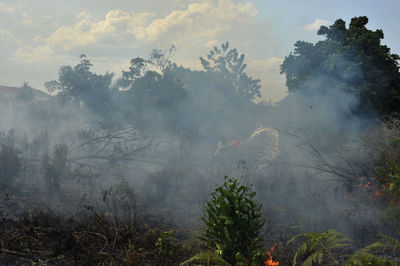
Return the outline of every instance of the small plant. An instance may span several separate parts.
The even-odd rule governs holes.
[[[155,244],[156,248],[157,249],[160,262],[163,264],[168,262],[168,260],[173,260],[174,257],[176,257],[180,247],[181,246],[173,242],[175,242],[174,234],[173,229],[169,231],[161,232]]]
[[[206,204],[206,217],[202,219],[206,227],[204,235],[201,238],[209,249],[212,250],[225,261],[233,265],[247,265],[261,258],[261,250],[263,238],[260,235],[264,222],[261,211],[261,205],[254,199],[256,194],[248,187],[242,185],[235,179],[225,177],[225,181],[222,186],[217,187],[211,195],[212,199]]]
[[[301,234],[295,236],[287,242],[290,244],[295,240],[301,238],[305,239],[304,241],[295,254],[293,261],[293,266],[297,265],[297,260],[301,257],[305,257],[303,261],[302,266],[311,266],[316,264],[321,265],[326,262],[325,257],[329,258],[330,264],[328,265],[340,265],[338,260],[335,257],[331,250],[342,247],[349,246],[347,242],[351,239],[346,238],[340,233],[334,230],[330,229],[322,233],[313,232]]]

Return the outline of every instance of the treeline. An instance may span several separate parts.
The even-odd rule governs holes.
[[[256,106],[252,100],[261,97],[260,88],[260,80],[251,78],[245,71],[244,55],[238,53],[237,49],[230,49],[228,41],[219,48],[215,47],[205,58],[200,58],[205,71],[195,71],[179,66],[172,62],[175,46],[165,51],[153,50],[148,58],[135,58],[131,60],[129,68],[121,73],[121,77],[113,81],[114,74],[108,73],[101,75],[93,73],[91,69],[92,65],[89,59],[85,55],[81,55],[81,62],[75,66],[62,66],[59,70],[58,80],[49,81],[45,85],[50,92],[55,93],[61,103],[75,104],[79,108],[83,108],[89,111],[98,120],[112,124],[129,124],[142,129],[157,129],[172,133],[184,139],[206,138],[210,136],[223,135],[221,131],[226,126],[239,123],[245,123],[244,116],[254,111]]]

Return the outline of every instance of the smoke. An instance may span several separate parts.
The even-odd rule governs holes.
[[[44,101],[18,102],[15,98],[3,97],[0,107],[0,131],[4,133],[0,143],[13,142],[23,163],[21,175],[15,177],[21,198],[28,198],[31,204],[46,205],[65,215],[84,215],[92,210],[104,212],[114,219],[131,218],[134,213],[151,213],[167,211],[182,225],[191,226],[200,223],[204,203],[215,184],[220,183],[224,176],[236,177],[245,184],[253,184],[270,224],[269,232],[274,239],[283,230],[288,233],[296,232],[297,228],[320,231],[330,228],[338,229],[359,240],[366,241],[368,237],[361,232],[367,227],[371,236],[383,229],[375,209],[365,203],[355,203],[348,198],[355,192],[354,183],[361,177],[371,173],[363,146],[362,133],[373,121],[358,114],[359,99],[353,94],[342,89],[342,78],[323,76],[309,81],[303,91],[290,94],[274,106],[255,104],[235,95],[235,86],[225,73],[216,71],[194,71],[171,64],[166,71],[159,73],[150,71],[134,80],[128,89],[120,90],[108,85],[109,93],[97,95],[95,91],[85,91],[85,97],[66,101],[58,96],[50,96]],[[57,169],[57,144],[64,144],[67,152],[65,168]],[[54,192],[46,185],[44,178],[59,182]],[[362,74],[358,70],[344,79],[359,79]],[[32,198],[29,189],[40,192]],[[89,74],[94,79],[102,76]],[[43,164],[44,155],[49,159]],[[10,138],[10,129],[15,132]],[[235,139],[238,144],[230,145]]]

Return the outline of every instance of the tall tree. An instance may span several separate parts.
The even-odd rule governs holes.
[[[89,59],[84,55],[80,55],[81,61],[75,67],[67,66],[63,66],[59,69],[58,80],[53,80],[45,83],[46,88],[51,92],[55,92],[60,97],[64,100],[76,102],[80,103],[81,102],[85,104],[91,110],[98,114],[102,114],[106,113],[110,103],[110,87],[112,80],[113,74],[108,72],[103,75],[94,74],[90,69],[92,65]]]
[[[380,43],[384,36],[382,29],[373,31],[366,28],[368,21],[366,16],[352,18],[348,29],[344,20],[339,19],[329,27],[321,26],[317,34],[325,37],[325,39],[314,44],[302,41],[296,42],[294,52],[287,56],[281,66],[281,73],[286,74],[286,83],[290,94],[294,94],[301,91],[324,90],[328,89],[348,92],[357,96],[360,100],[360,109],[365,112],[375,112],[380,115],[385,115],[400,111],[400,77],[398,61],[400,57],[396,54],[392,54],[387,46]]]
[[[229,49],[229,41],[222,45],[221,48],[214,47],[209,53],[206,58],[200,57],[201,64],[206,71],[211,72],[215,72],[221,74],[223,78],[229,81],[232,85],[233,93],[246,101],[251,102],[256,98],[261,97],[260,89],[261,87],[259,79],[254,79],[248,76],[244,71],[247,65],[244,62],[245,54],[239,54],[237,49]]]

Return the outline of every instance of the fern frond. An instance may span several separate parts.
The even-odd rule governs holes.
[[[387,259],[376,256],[370,253],[365,253],[361,251],[358,251],[352,255],[348,256],[349,258],[345,265],[346,266],[362,266],[366,265],[383,266],[395,266],[398,264],[394,262]]]
[[[293,261],[293,266],[295,266],[297,263],[297,258],[303,254],[306,253],[307,249],[308,249],[307,244],[307,242],[304,242],[300,247],[295,254]]]
[[[209,251],[207,252],[202,252],[197,254],[185,261],[179,264],[181,266],[200,265],[213,265],[230,266],[230,264],[214,253]]]
[[[350,239],[344,237],[341,233],[331,229],[330,229],[322,233],[312,232],[297,235],[291,238],[288,242],[288,244],[299,238],[305,238],[305,239],[301,246],[297,250],[293,259],[293,265],[297,265],[297,260],[300,256],[305,254],[310,252],[310,254],[304,261],[302,265],[311,265],[315,262],[321,263],[323,258],[324,254],[328,255],[334,264],[338,264],[338,261],[334,257],[331,251],[333,249],[344,247],[349,245]]]
[[[391,249],[393,254],[394,253],[400,248],[400,241],[395,238],[386,235],[380,234],[378,234],[379,242],[383,243],[386,247]]]
[[[315,264],[313,263],[318,263],[318,265],[322,265],[323,253],[320,251],[314,253],[308,257],[307,258],[302,264],[302,266],[312,266]]]
[[[382,243],[378,241],[379,242],[376,242],[367,246],[360,250],[360,252],[367,254],[377,254],[379,251],[384,249],[385,247],[386,246]]]
[[[379,240],[371,244],[356,252],[352,255],[348,256],[350,259],[347,261],[346,266],[371,265],[383,266],[390,265],[398,265],[397,263],[391,260],[378,256],[380,254],[386,250],[390,248],[393,254],[400,246],[400,241],[392,237],[380,234],[378,236]]]

